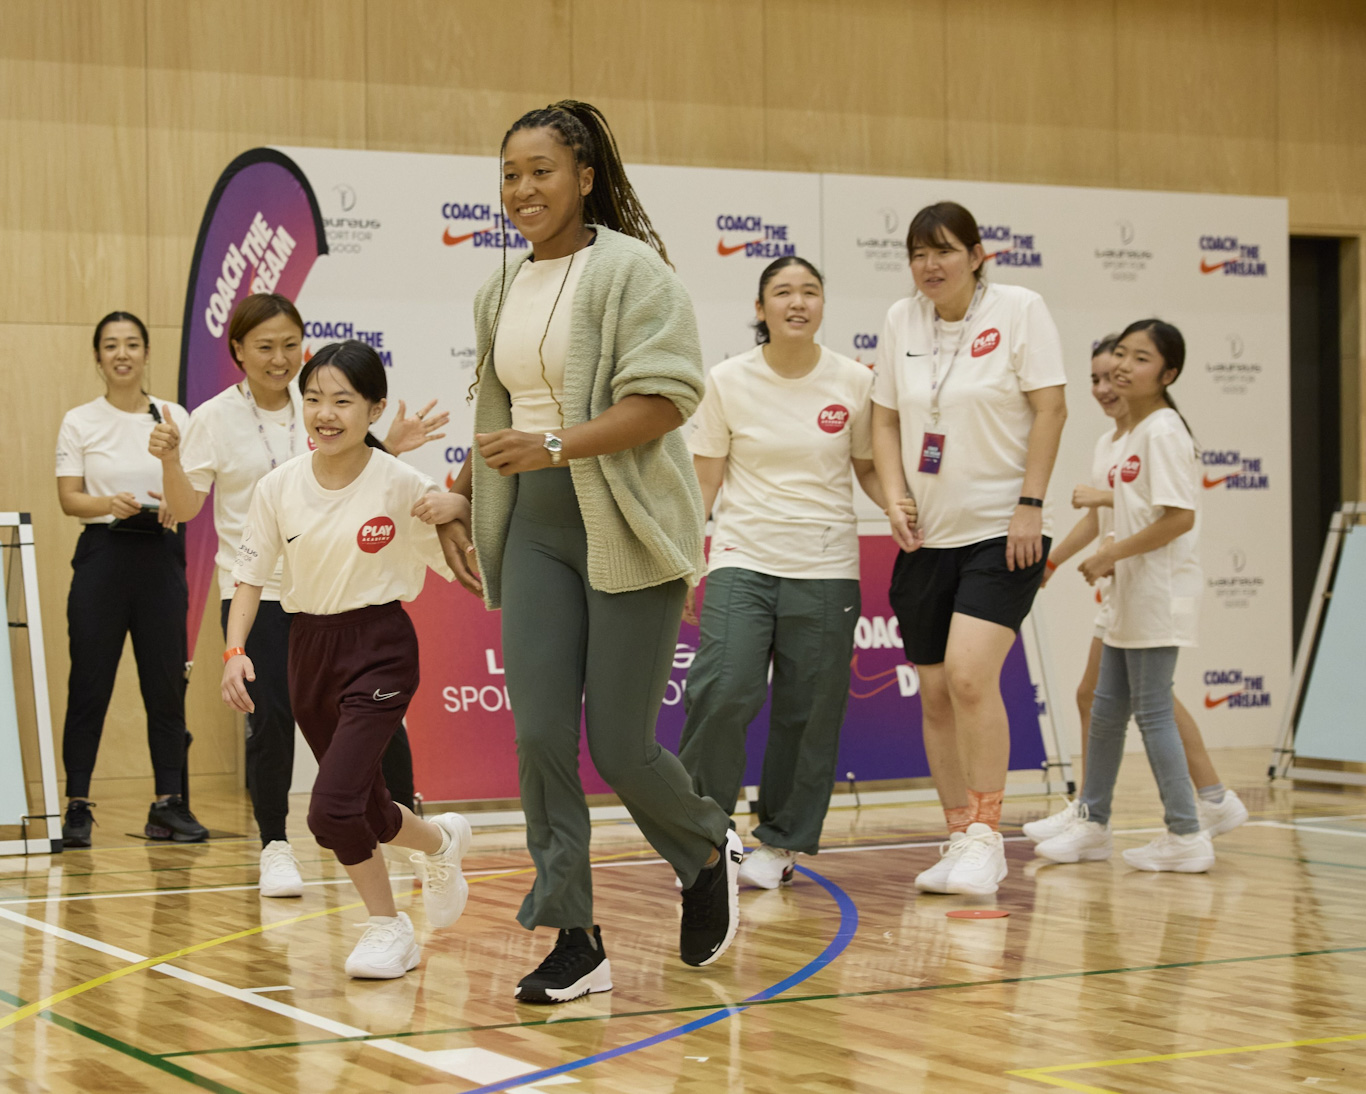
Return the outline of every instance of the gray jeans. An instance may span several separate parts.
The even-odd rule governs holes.
[[[1186,835],[1199,831],[1198,815],[1185,756],[1175,719],[1172,687],[1178,647],[1123,649],[1104,645],[1093,704],[1086,755],[1085,780],[1081,800],[1088,808],[1090,820],[1103,824],[1109,823],[1113,791],[1123,757],[1126,730],[1131,715],[1139,725],[1148,759],[1164,805],[1166,826],[1173,834]]]
[[[698,796],[679,759],[656,743],[656,722],[672,667],[686,588],[681,580],[630,592],[610,594],[592,590],[587,579],[587,534],[568,468],[520,473],[517,498],[503,560],[502,630],[506,680],[515,722],[521,799],[536,878],[517,915],[523,927],[593,927],[589,815],[579,774],[580,723],[585,721],[589,751],[599,773],[618,795],[649,842],[688,885],[726,834],[729,819],[713,801]]]

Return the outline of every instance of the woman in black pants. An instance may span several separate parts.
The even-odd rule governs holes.
[[[100,321],[94,335],[95,364],[107,394],[66,412],[59,432],[56,461],[58,495],[63,511],[85,524],[73,560],[73,579],[67,605],[71,664],[63,742],[68,801],[62,838],[69,847],[91,846],[90,782],[125,638],[131,635],[146,714],[156,793],[145,828],[148,837],[194,843],[208,837],[182,797],[187,741],[184,713],[187,594],[184,547],[173,513],[160,503],[161,468],[146,450],[150,433],[166,414],[183,424],[188,418],[182,407],[150,398],[144,389],[149,337],[143,322],[127,312],[113,312]]]

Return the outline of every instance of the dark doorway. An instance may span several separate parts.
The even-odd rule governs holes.
[[[1292,237],[1290,243],[1290,354],[1293,617],[1293,641],[1297,642],[1305,619],[1330,519],[1341,503],[1341,345],[1340,239],[1321,237]]]

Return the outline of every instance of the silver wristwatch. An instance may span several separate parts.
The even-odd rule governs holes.
[[[557,466],[561,464],[563,459],[562,452],[562,439],[550,431],[544,434],[543,447],[549,452],[552,464]]]

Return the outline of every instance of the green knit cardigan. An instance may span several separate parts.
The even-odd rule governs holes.
[[[598,225],[596,242],[574,296],[562,398],[565,428],[591,420],[628,395],[658,395],[671,399],[685,421],[695,412],[704,392],[701,349],[692,302],[678,277],[650,246],[636,239]],[[702,499],[692,462],[680,429],[622,452],[571,460],[569,465],[587,533],[589,583],[596,590],[611,593],[632,591],[683,578],[695,585],[704,572]],[[472,530],[488,608],[497,609],[501,602],[502,559],[517,490],[517,476],[503,477],[472,453]],[[480,434],[511,428],[511,399],[495,370],[491,343],[503,272],[499,269],[477,292],[474,308],[478,359],[482,362],[475,404],[475,431]],[[509,288],[521,262],[505,272]]]

